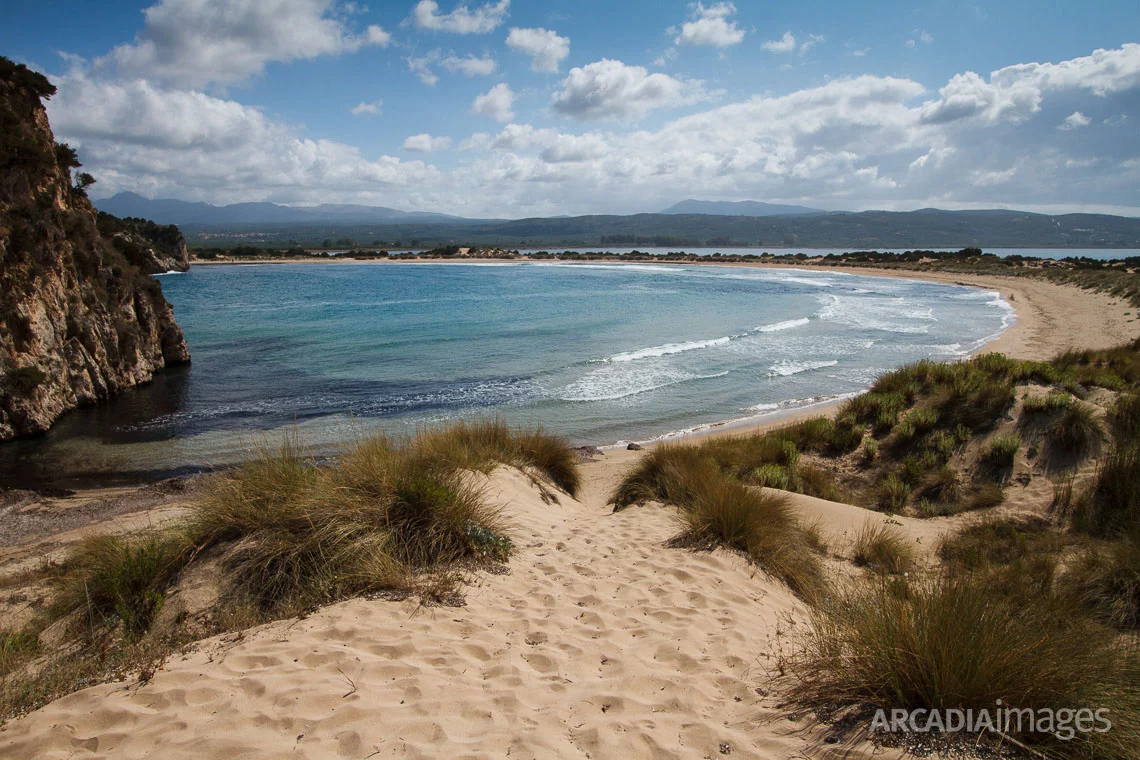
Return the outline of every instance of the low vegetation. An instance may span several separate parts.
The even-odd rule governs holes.
[[[511,552],[510,526],[470,476],[503,465],[522,468],[552,496],[551,486],[573,493],[579,486],[576,452],[563,440],[539,431],[514,431],[499,419],[423,431],[410,439],[365,438],[331,463],[315,462],[292,432],[276,447],[263,444],[246,463],[216,476],[206,498],[194,507],[184,524],[131,536],[100,536],[78,543],[61,565],[45,568],[43,574],[56,587],[52,606],[23,630],[0,632],[0,717],[18,714],[57,696],[126,669],[147,670],[184,643],[232,625],[243,626],[304,612],[316,606],[368,592],[419,596],[427,602],[454,600],[464,573],[487,562],[506,562]],[[183,624],[176,614],[158,626],[170,589],[203,562],[221,594],[209,613],[206,628]],[[32,668],[28,665],[39,653],[40,634],[50,628],[63,643]]]
[[[915,567],[916,553],[912,541],[898,529],[888,524],[869,521],[860,529],[855,538],[852,558],[856,565],[870,568],[879,572],[895,574],[905,573]]]
[[[730,473],[735,469],[750,471],[758,452],[680,445],[660,446],[644,456],[618,486],[611,498],[616,510],[651,501],[673,504],[680,508],[681,533],[677,542],[702,549],[720,545],[740,551],[771,575],[783,581],[801,597],[812,599],[826,591],[821,563],[811,547],[820,545],[818,531],[800,524],[783,496],[746,484]],[[795,467],[795,446],[777,446],[770,442],[763,445],[765,453],[783,462],[779,467]]]

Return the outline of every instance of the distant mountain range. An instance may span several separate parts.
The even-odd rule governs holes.
[[[726,216],[762,217],[783,215],[788,216],[827,213],[819,209],[795,205],[775,204],[750,200],[730,202],[726,201],[707,201],[687,199],[658,212],[662,214],[696,214]]]
[[[431,221],[442,223],[463,218],[437,213],[403,211],[386,207],[345,204],[323,204],[315,206],[292,207],[266,202],[256,202],[217,206],[205,203],[166,199],[151,200],[132,192],[121,192],[109,198],[93,202],[98,209],[119,217],[139,217],[165,224],[175,224],[181,226],[203,226],[265,224],[303,224],[326,223],[361,224],[389,223],[400,221]]]
[[[844,248],[849,250],[982,247],[1067,248],[1140,248],[1140,218],[1092,214],[1049,215],[1010,210],[947,211],[943,210],[837,212],[748,201],[736,203],[686,200],[658,214],[602,215],[513,219],[471,219],[440,214],[355,205],[283,206],[270,203],[249,203],[221,206],[172,200],[148,200],[131,192],[94,202],[98,208],[121,217],[140,217],[181,227],[191,245],[288,245],[390,248],[447,245],[491,245],[509,248],[666,247],[676,250],[701,247]]]

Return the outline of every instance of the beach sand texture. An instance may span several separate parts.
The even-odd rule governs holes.
[[[466,593],[466,607],[419,608],[412,602],[356,599],[324,608],[310,616],[201,642],[191,654],[173,657],[150,681],[106,684],[72,694],[0,729],[0,758],[189,757],[211,760],[264,757],[365,758],[714,758],[869,757],[870,747],[841,748],[825,743],[825,730],[787,717],[772,679],[780,639],[805,621],[806,609],[783,585],[729,551],[697,552],[666,546],[678,529],[675,509],[650,504],[613,514],[605,499],[640,452],[614,451],[584,466],[584,489],[578,501],[560,494],[559,504],[546,504],[524,473],[502,467],[487,481],[488,497],[504,506],[514,526],[515,552],[507,575],[480,575]],[[1112,345],[1137,336],[1132,307],[1104,296],[1034,281],[948,276],[951,280],[1013,293],[1018,322],[990,348],[1025,358],[1045,358],[1065,348]],[[846,553],[852,532],[877,513],[799,496],[793,502],[808,520],[819,520],[837,555]],[[902,529],[927,550],[955,520],[900,520]],[[838,573],[850,566],[836,558],[828,561]]]

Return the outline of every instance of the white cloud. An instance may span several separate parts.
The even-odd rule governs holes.
[[[142,78],[171,85],[196,88],[215,83],[225,85],[243,81],[262,72],[269,62],[313,58],[355,51],[367,45],[386,47],[390,41],[390,35],[379,26],[370,26],[358,35],[348,28],[336,0],[279,0],[271,3],[260,0],[162,0],[145,10],[145,26],[132,43],[117,46],[108,55],[96,60],[95,68],[100,71],[113,70],[124,78]]]
[[[417,152],[429,153],[446,150],[451,146],[451,138],[447,137],[433,137],[427,133],[422,133],[407,137],[403,144],[403,150]]]
[[[1087,116],[1079,111],[1075,111],[1067,117],[1064,120],[1057,128],[1063,131],[1070,131],[1085,127],[1091,123],[1091,119]]]
[[[531,57],[531,69],[538,72],[557,73],[561,63],[569,54],[570,40],[544,28],[511,28],[506,41],[507,46]]]
[[[367,114],[372,115],[380,115],[382,112],[382,107],[383,103],[382,99],[378,99],[370,102],[362,102],[351,109],[351,113],[356,116]]]
[[[789,30],[778,40],[772,40],[763,42],[761,46],[766,50],[773,53],[790,53],[795,51],[796,47],[796,38]]]
[[[736,13],[736,6],[730,2],[716,2],[707,7],[699,2],[690,6],[692,20],[683,23],[680,32],[673,41],[678,45],[708,45],[722,48],[738,44],[742,41],[745,35],[744,30],[739,28],[736,22],[727,20]]]
[[[47,105],[55,134],[79,147],[87,168],[96,174],[103,193],[131,190],[155,197],[177,197],[223,203],[262,199],[278,199],[284,202],[354,196],[360,199],[372,197],[378,203],[397,189],[408,190],[419,185],[438,182],[438,170],[417,160],[406,162],[386,154],[369,160],[358,148],[334,141],[302,137],[299,129],[272,120],[254,108],[199,92],[164,90],[142,80],[115,83],[95,81],[80,73],[54,78],[60,92]]]
[[[481,76],[489,76],[496,71],[497,65],[494,59],[488,56],[478,57],[470,54],[462,58],[452,55],[440,60],[440,66],[449,71],[462,73],[468,77]]]
[[[464,2],[458,5],[450,13],[440,14],[438,3],[433,0],[419,0],[412,13],[411,21],[417,28],[461,34],[487,34],[502,24],[509,12],[509,0],[500,0],[496,3],[487,3],[476,7],[472,11]]]
[[[445,171],[430,164],[433,153],[411,161],[305,135],[301,127],[277,121],[256,108],[202,92],[174,91],[148,81],[109,81],[80,71],[55,79],[60,91],[47,105],[58,139],[75,144],[101,195],[129,189],[149,196],[211,201],[354,202],[482,216],[523,216],[570,213],[627,213],[668,206],[680,186],[694,196],[761,199],[840,208],[981,208],[1001,205],[1062,212],[1082,209],[1139,214],[1140,134],[1119,117],[1131,112],[1140,93],[1140,45],[1131,44],[1066,61],[1013,65],[984,76],[967,71],[941,83],[875,76],[839,79],[779,96],[758,95],[638,129],[621,125],[586,131],[514,123],[514,94],[505,83],[480,96],[472,111],[505,121],[498,131],[477,132],[462,140],[415,135],[405,144],[411,150],[458,148]],[[609,61],[570,71],[555,94],[551,110],[580,118],[634,119],[652,109],[710,97],[701,85]],[[1101,140],[1078,140],[1056,128],[1075,113],[1124,128],[1101,128]]]
[[[1115,50],[1097,50],[1091,55],[1057,63],[1034,63],[1013,65],[992,72],[988,82],[973,71],[955,75],[939,92],[939,99],[925,103],[921,112],[926,123],[946,123],[967,118],[978,118],[991,123],[1006,121],[1014,123],[1023,122],[1039,112],[1047,92],[1087,91],[1099,97],[1140,87],[1140,43],[1128,43]]]
[[[508,84],[500,83],[492,87],[488,92],[475,97],[470,110],[474,113],[484,115],[502,122],[507,122],[514,118],[514,114],[512,110],[515,96]]]
[[[709,99],[712,95],[704,89],[703,81],[679,79],[662,73],[650,74],[644,67],[627,65],[620,61],[605,59],[581,67],[572,69],[550,102],[554,110],[564,115],[579,119],[597,119],[614,118],[624,120],[635,120],[657,108],[687,105]]]
[[[420,57],[409,56],[406,60],[410,72],[414,74],[424,84],[428,86],[433,86],[439,81],[439,77],[433,72],[432,67],[439,58],[440,52],[438,50],[429,52],[427,55]]]
[[[799,55],[803,56],[813,47],[825,41],[826,38],[822,35],[813,34],[809,34],[807,39],[800,46],[799,51]]]
[[[914,37],[906,41],[906,47],[912,49],[916,48],[918,43],[920,42],[927,45],[933,43],[933,36],[928,31],[924,30],[914,29]]]

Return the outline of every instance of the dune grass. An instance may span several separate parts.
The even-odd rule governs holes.
[[[193,548],[184,536],[176,532],[150,532],[132,536],[96,536],[83,540],[72,549],[65,562],[65,569],[59,580],[52,611],[55,618],[74,614],[77,623],[86,627],[88,635],[98,628],[120,625],[128,638],[137,638],[146,631],[161,608],[168,588],[189,559]]]
[[[1051,455],[1069,457],[1079,460],[1097,451],[1106,439],[1103,428],[1094,415],[1091,408],[1082,404],[1073,404],[1060,413],[1047,429],[1046,436]]]
[[[1085,624],[1070,610],[1042,597],[1031,604],[1012,605],[1005,593],[994,589],[981,574],[947,573],[932,577],[909,579],[872,577],[853,585],[827,606],[813,609],[811,624],[782,664],[792,678],[791,695],[800,703],[826,709],[851,706],[868,718],[874,709],[993,709],[996,704],[1034,709],[1110,708],[1115,728],[1109,734],[1081,734],[1066,744],[1048,734],[1021,734],[1014,737],[1030,747],[1065,747],[1065,756],[1130,757],[1140,738],[1140,701],[1132,685],[1140,672],[1140,652],[1119,644],[1116,636],[1098,626]]]
[[[1084,605],[1109,624],[1120,628],[1133,629],[1140,627],[1140,544],[1134,535],[1122,541],[1095,544],[1085,549],[1064,578],[1065,585]]]
[[[681,533],[678,539],[681,544],[700,547],[720,545],[743,552],[766,572],[785,583],[802,598],[813,599],[825,593],[826,585],[821,565],[812,548],[820,545],[818,533],[800,524],[784,496],[744,484],[722,468],[705,447],[682,445],[660,446],[645,455],[616,488],[610,500],[618,510],[649,501],[658,501],[678,506]],[[795,447],[774,447],[784,462],[796,462]],[[722,445],[712,451],[725,462],[733,452]]]
[[[856,565],[870,568],[879,572],[894,574],[904,573],[914,568],[916,561],[916,553],[911,541],[895,526],[869,520],[860,529],[855,538],[852,558]]]

